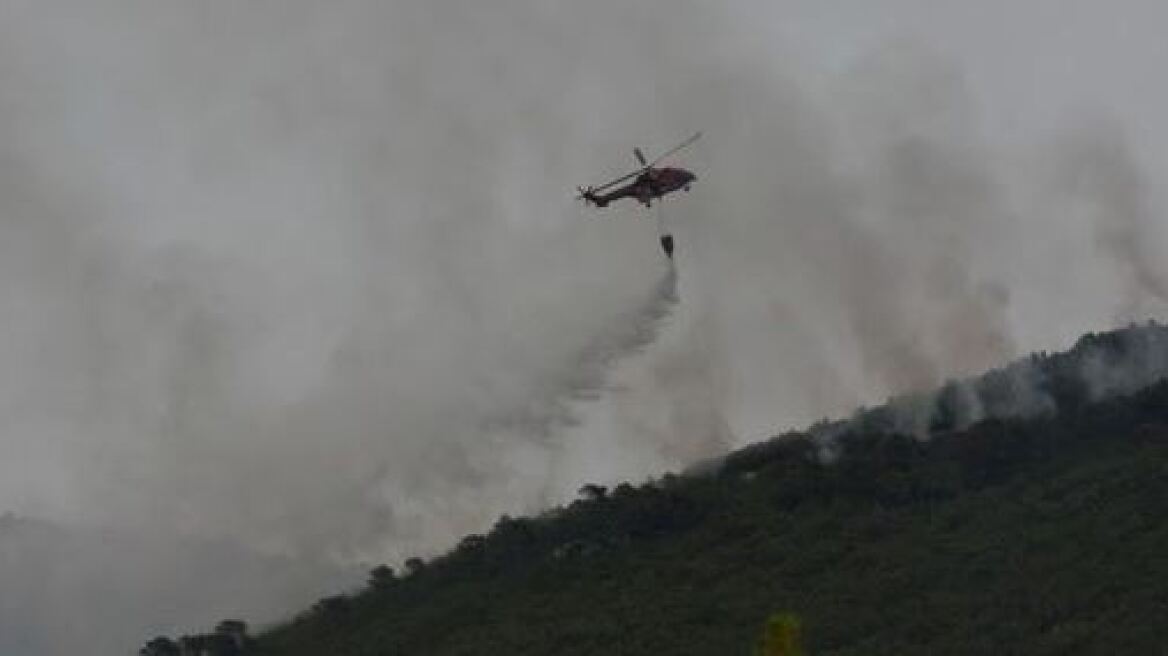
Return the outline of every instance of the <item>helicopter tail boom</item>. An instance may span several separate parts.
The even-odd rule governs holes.
[[[596,193],[592,187],[585,188],[583,187],[578,187],[579,194],[577,198],[594,205],[599,208],[605,207],[608,203],[609,199]]]

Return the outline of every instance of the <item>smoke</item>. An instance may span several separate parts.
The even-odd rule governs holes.
[[[1168,332],[1161,327],[1150,326],[1142,330],[1133,330],[1122,333],[1101,345],[1085,339],[1077,348],[1087,350],[1079,373],[1087,388],[1089,398],[1093,400],[1105,399],[1124,394],[1130,394],[1160,381],[1168,377]]]
[[[1168,303],[1168,279],[1155,247],[1158,240],[1156,217],[1150,206],[1144,178],[1126,140],[1123,130],[1112,121],[1099,119],[1066,134],[1053,149],[1052,196],[1060,200],[1059,209],[1064,216],[1084,216],[1093,228],[1095,249],[1114,268],[1120,303],[1117,319],[1121,321],[1139,320]]]
[[[1010,294],[992,271],[979,269],[978,252],[1008,235],[1008,217],[1001,185],[994,175],[995,160],[977,136],[977,122],[961,71],[940,57],[909,44],[896,43],[864,61],[851,75],[861,78],[844,91],[843,106],[856,109],[862,141],[864,192],[870,199],[854,223],[874,226],[870,235],[857,243],[863,251],[850,260],[858,267],[847,278],[851,286],[848,304],[866,372],[887,388],[897,390],[931,387],[955,372],[971,372],[1011,356],[1015,350],[1006,315]]]
[[[1061,410],[1077,411],[1086,402],[1095,402],[1133,393],[1168,378],[1168,329],[1154,322],[1141,326],[1135,326],[1100,334],[1086,334],[1068,351],[1054,355],[1033,354],[981,375],[949,381],[937,389],[893,397],[886,403],[874,409],[860,409],[847,420],[818,424],[809,430],[818,440],[825,455],[830,458],[838,452],[838,437],[849,431],[897,433],[928,439],[940,431],[962,430],[982,420],[1050,415]]]
[[[776,431],[979,370],[1105,321],[1164,309],[1155,210],[1117,128],[1073,127],[1039,150],[1038,165],[1016,166],[1031,144],[1001,145],[985,135],[975,89],[960,64],[921,42],[901,39],[865,52],[841,71],[783,57],[752,4],[504,2],[206,2],[111,0],[100,3],[8,3],[0,34],[0,199],[0,413],[1,417],[0,508],[49,519],[227,539],[273,553],[388,561],[443,548],[505,513],[532,511],[567,498],[585,481],[643,478]],[[601,213],[573,204],[571,189],[626,172],[633,146],[659,151],[700,128],[706,135],[680,162],[699,176],[692,193],[666,202],[680,278],[663,273],[652,217],[629,205]]]
[[[357,584],[361,573],[300,560],[262,556],[229,543],[176,539],[172,536],[63,527],[0,515],[0,585],[5,592],[0,598],[0,650],[9,655],[94,653],[99,654],[132,654],[154,635],[180,635],[198,629],[205,630],[224,618],[242,617],[254,624],[281,620],[341,586]]]
[[[9,131],[33,151],[11,165],[34,183],[4,178],[21,193],[7,195],[10,308],[25,302],[30,328],[7,337],[9,371],[26,371],[7,398],[32,397],[44,410],[21,404],[29,425],[6,431],[34,451],[12,471],[6,497],[21,512],[118,523],[163,522],[197,534],[234,534],[274,548],[319,551],[366,544],[414,517],[451,517],[442,539],[465,529],[456,503],[481,522],[515,501],[481,505],[483,481],[506,479],[525,456],[538,488],[547,430],[499,428],[500,421],[562,402],[554,393],[598,334],[623,323],[659,264],[649,234],[619,221],[604,231],[584,224],[566,196],[572,179],[539,174],[550,167],[561,176],[595,170],[556,141],[571,128],[559,69],[511,50],[490,10],[450,6],[484,20],[448,42],[430,42],[436,12],[355,4],[322,14],[306,3],[271,14],[258,6],[248,10],[126,5],[113,14],[88,8],[19,10],[8,45],[61,85],[35,86],[20,69],[4,86],[33,109],[14,108]],[[455,40],[489,34],[480,59],[453,56]],[[59,51],[40,46],[38,29],[65,44]],[[594,385],[599,368],[592,370],[574,384]],[[535,71],[495,71],[514,62]],[[441,540],[428,534],[417,541],[430,548]]]

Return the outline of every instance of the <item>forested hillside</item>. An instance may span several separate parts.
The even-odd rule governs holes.
[[[533,518],[501,518],[489,534],[467,536],[453,551],[428,562],[413,558],[400,574],[384,566],[375,569],[365,591],[324,599],[291,621],[264,633],[249,651],[273,656],[411,654],[750,654],[768,617],[783,611],[800,617],[809,654],[1160,653],[1168,640],[1168,463],[1168,383],[1163,383],[1165,328],[1150,326],[1085,337],[1067,354],[1032,356],[975,380],[952,383],[936,393],[904,397],[845,422],[827,423],[734,452],[725,461],[636,486],[585,486],[578,501]]]

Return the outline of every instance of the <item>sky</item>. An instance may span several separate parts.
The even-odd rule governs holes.
[[[1163,189],[1168,173],[1168,93],[1155,83],[1165,52],[1162,3],[876,1],[478,2],[67,0],[52,3],[4,0],[0,41],[0,510],[65,524],[231,541],[262,553],[346,563],[390,561],[438,552],[505,513],[529,513],[569,499],[583,483],[644,479],[794,427],[993,366],[1029,351],[1065,347],[1080,333],[1165,314]],[[627,172],[633,145],[657,153],[700,129],[704,138],[675,160],[699,176],[692,192],[664,202],[665,221],[678,240],[675,270],[659,255],[654,217],[628,203],[600,212],[574,200],[574,188]]]

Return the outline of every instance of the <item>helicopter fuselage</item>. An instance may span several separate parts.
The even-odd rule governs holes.
[[[604,207],[609,203],[626,197],[633,198],[647,207],[651,205],[653,199],[657,199],[680,189],[688,190],[689,186],[697,177],[685,169],[669,167],[661,168],[649,168],[639,175],[629,184],[604,194],[586,193],[585,198],[599,207]]]

